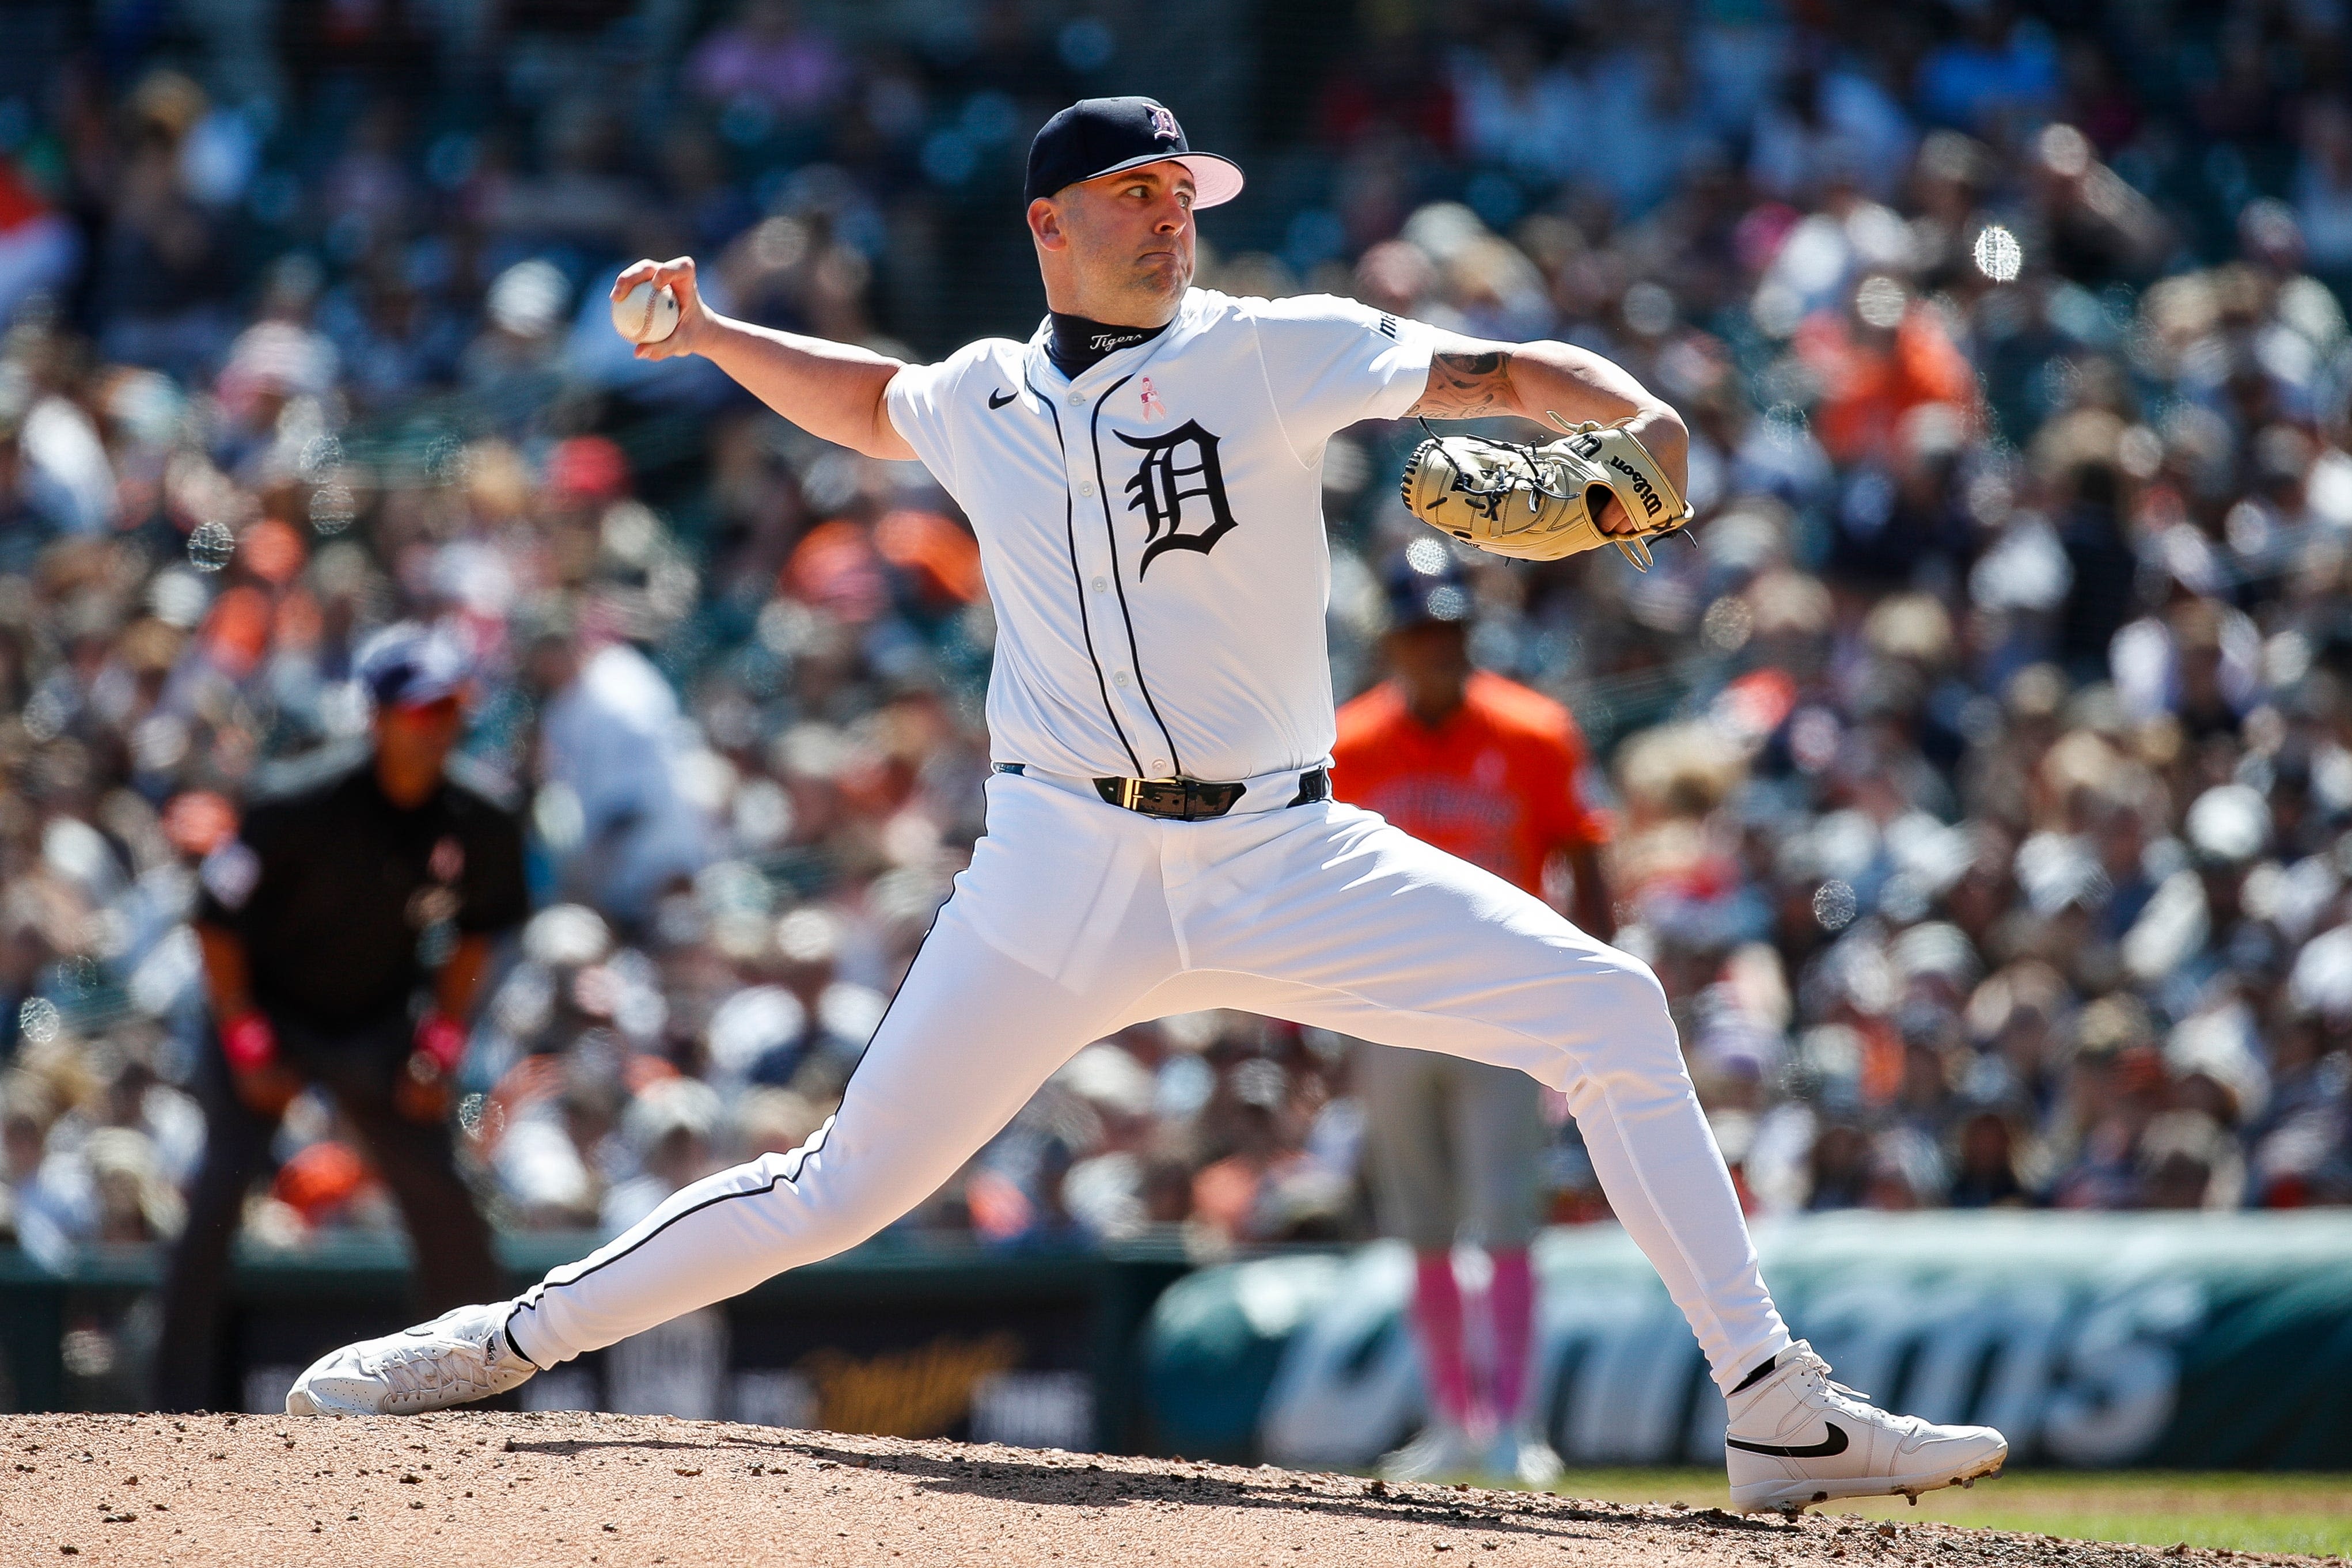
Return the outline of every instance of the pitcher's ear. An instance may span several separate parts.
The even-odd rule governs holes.
[[[1031,202],[1026,216],[1034,239],[1043,247],[1048,249],[1061,249],[1068,243],[1059,209],[1051,198],[1038,197]]]

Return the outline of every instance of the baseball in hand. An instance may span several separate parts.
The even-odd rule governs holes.
[[[616,331],[626,340],[639,344],[663,341],[674,332],[680,319],[680,308],[674,290],[667,284],[656,289],[649,283],[641,282],[612,304],[612,319]]]

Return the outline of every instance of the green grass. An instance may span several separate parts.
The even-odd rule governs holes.
[[[1826,1505],[1816,1512],[1910,1521],[1926,1520],[2087,1540],[2225,1548],[2241,1551],[2352,1555],[2352,1476],[2302,1473],[2172,1472],[2141,1471],[2099,1473],[2042,1470],[2019,1472],[1968,1490],[1949,1489],[1924,1495],[1915,1509],[1899,1498],[1844,1500]],[[1693,1508],[1728,1506],[1722,1472],[1692,1469],[1575,1470],[1556,1490],[1561,1494],[1620,1501],[1683,1502]]]

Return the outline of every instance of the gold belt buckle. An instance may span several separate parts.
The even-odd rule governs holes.
[[[1143,781],[1133,777],[1121,780],[1121,808],[1133,811],[1139,809]]]

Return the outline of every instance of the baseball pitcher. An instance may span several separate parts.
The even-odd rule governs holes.
[[[1336,729],[1323,623],[1328,580],[1319,474],[1328,437],[1363,419],[1520,416],[1570,432],[1549,446],[1440,446],[1415,460],[1416,504],[1452,536],[1509,554],[1560,554],[1678,527],[1687,438],[1679,418],[1618,366],[1565,344],[1475,342],[1337,298],[1241,299],[1192,287],[1196,211],[1234,198],[1243,175],[1229,160],[1193,151],[1167,108],[1134,98],[1083,100],[1052,118],[1030,149],[1025,205],[1051,313],[1027,342],[984,339],[928,367],[722,318],[702,306],[691,259],[635,265],[614,286],[673,288],[679,323],[640,356],[704,355],[791,422],[866,455],[923,461],[971,519],[1000,629],[987,707],[993,755],[986,827],[829,1122],[804,1144],[690,1185],[609,1244],[522,1293],[329,1354],[297,1381],[289,1413],[412,1413],[467,1402],[862,1241],[935,1190],[1081,1047],[1140,1019],[1224,1007],[1518,1069],[1567,1095],[1612,1208],[1666,1282],[1727,1396],[1733,1500],[1751,1511],[1949,1485],[1999,1470],[2007,1450],[1999,1433],[1887,1415],[1842,1385],[1775,1310],[1654,976],[1522,890],[1331,798],[1326,768]]]

